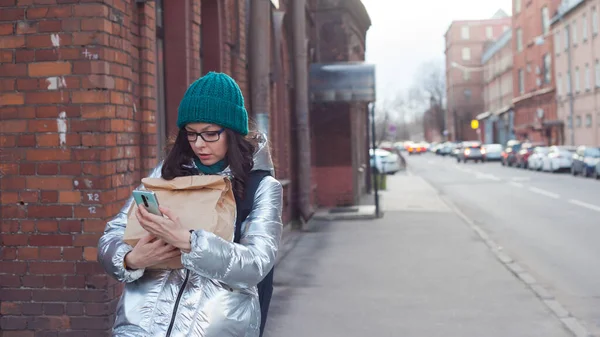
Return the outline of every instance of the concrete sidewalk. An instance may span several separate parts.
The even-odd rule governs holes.
[[[515,277],[494,255],[472,229],[437,196],[435,190],[418,177],[398,176],[389,180],[390,191],[385,193],[385,218],[368,221],[346,221],[312,223],[315,230],[298,236],[293,247],[277,267],[275,274],[275,288],[265,337],[323,336],[368,336],[469,337],[572,336],[546,305],[522,282]],[[407,197],[403,190],[408,191],[414,197]]]

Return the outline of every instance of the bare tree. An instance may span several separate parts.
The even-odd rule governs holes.
[[[412,97],[422,105],[422,111],[429,110],[429,119],[425,122],[429,122],[441,135],[445,129],[446,118],[445,113],[446,94],[445,79],[442,63],[438,61],[432,60],[424,63],[420,66],[411,91]]]

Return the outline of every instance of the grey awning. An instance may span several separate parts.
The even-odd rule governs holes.
[[[341,62],[339,63],[321,63],[311,64],[310,71],[310,97],[312,102],[374,102],[376,98],[375,81],[375,66],[361,62]]]

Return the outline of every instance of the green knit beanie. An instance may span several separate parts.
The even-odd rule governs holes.
[[[211,72],[193,82],[188,88],[178,108],[178,113],[177,126],[181,128],[190,123],[195,123],[199,122],[216,124],[234,131],[242,135],[248,135],[248,115],[244,105],[244,100],[242,92],[234,79],[223,73]]]

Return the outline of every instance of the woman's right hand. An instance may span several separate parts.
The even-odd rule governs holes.
[[[165,262],[180,255],[181,251],[176,247],[169,244],[160,239],[157,239],[154,235],[149,234],[139,240],[133,249],[125,255],[125,264],[129,270],[133,270],[145,268]]]

